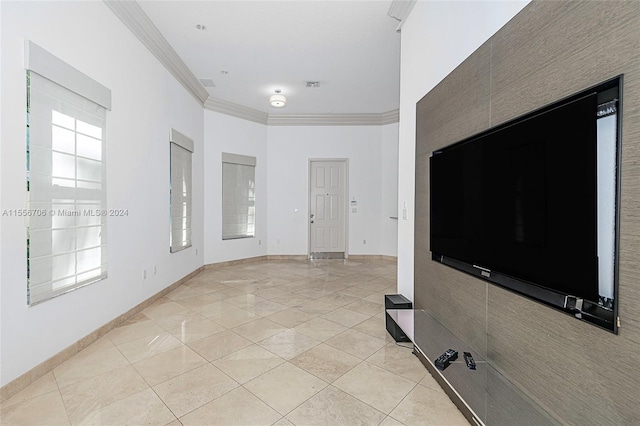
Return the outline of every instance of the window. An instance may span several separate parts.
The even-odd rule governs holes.
[[[256,158],[241,155],[222,153],[222,240],[255,237],[255,174]]]
[[[174,129],[171,129],[170,142],[170,252],[176,252],[182,250],[191,246],[192,186],[192,153],[194,149],[193,141]]]
[[[106,223],[106,111],[110,106],[110,91],[88,77],[32,43],[28,43],[27,66],[27,258],[28,305],[33,305],[69,291],[105,278],[107,274]]]

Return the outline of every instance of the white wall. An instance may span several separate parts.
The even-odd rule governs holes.
[[[399,219],[398,234],[398,292],[413,300],[414,264],[414,221],[415,167],[415,124],[416,103],[474,51],[487,40],[526,5],[529,1],[418,1],[402,27],[401,40],[401,73],[400,106],[398,200]],[[402,209],[406,202],[407,209],[407,220],[402,219]]]
[[[2,47],[2,8],[0,4],[0,191],[2,191],[2,164],[1,160],[4,155],[2,147],[5,144],[1,143],[4,139],[2,131],[2,118],[3,104],[1,101],[3,97],[2,79],[3,71],[2,63],[3,64],[1,51]],[[3,254],[2,245],[2,229],[3,227],[0,223],[0,310],[2,307],[2,263]],[[0,363],[2,360],[3,347],[2,338],[2,317],[0,311]],[[5,209],[3,199],[0,195],[0,212]],[[0,374],[0,386],[4,383]]]
[[[102,2],[11,2],[1,1],[1,127],[2,152],[0,173],[2,209],[17,209],[26,207],[25,174],[25,75],[23,55],[24,39],[31,40],[112,90],[112,111],[107,113],[107,187],[109,208],[128,209],[129,216],[108,219],[108,278],[32,307],[26,306],[26,236],[24,220],[13,217],[1,217],[0,297],[1,309],[1,384],[4,385],[203,264],[203,109],[129,31]],[[193,247],[175,254],[169,254],[169,130],[172,126],[195,141],[193,161]],[[146,268],[151,275],[143,281],[141,271]],[[157,276],[151,272],[157,266]]]
[[[383,218],[390,216],[389,200],[395,199],[395,193],[382,183],[394,184],[397,171],[394,161],[388,162],[387,157],[383,168],[383,153],[392,156],[397,139],[394,135],[394,125],[383,126],[272,126],[268,128],[268,226],[269,232],[268,251],[269,255],[306,255],[308,251],[308,231],[309,209],[308,188],[309,159],[332,158],[348,158],[349,176],[348,200],[357,200],[357,212],[353,214],[349,208],[348,254],[383,254],[393,253],[393,247],[389,247],[389,241],[395,240],[390,229],[383,237]]]
[[[382,178],[381,187],[381,203],[382,225],[381,232],[382,244],[380,254],[390,256],[397,256],[398,242],[398,219],[392,219],[392,217],[398,217],[398,142],[399,122],[381,127],[382,136],[381,145],[382,154],[381,155]]]
[[[267,159],[267,126],[207,110],[204,113],[205,161],[206,165],[204,175],[206,191],[204,197],[205,212],[204,229],[205,264],[217,263],[232,260],[267,255],[267,202],[268,186],[267,171],[269,167]],[[255,177],[256,181],[256,237],[222,241],[222,173],[221,156],[222,152],[251,156],[256,157]]]
[[[349,214],[349,254],[396,254],[397,233],[394,221],[397,183],[398,125],[370,126],[269,127],[204,110],[129,31],[102,2],[1,2],[0,59],[0,124],[1,153],[0,160],[0,208],[17,209],[26,207],[24,39],[29,39],[112,90],[113,109],[107,115],[107,187],[109,208],[127,209],[130,215],[108,220],[108,278],[33,307],[26,307],[26,228],[22,219],[0,216],[0,342],[0,386],[7,383],[204,264],[268,254],[307,254],[308,214],[308,159],[313,158],[349,158],[349,200],[356,199],[358,212]],[[221,237],[221,151],[256,156],[257,238],[222,242]],[[171,126],[196,141],[193,162],[193,246],[176,254],[169,254],[169,130]],[[148,279],[141,278],[146,268]]]

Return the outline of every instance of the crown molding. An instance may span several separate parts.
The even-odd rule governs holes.
[[[220,99],[210,97],[204,104],[205,109],[270,126],[362,126],[385,125],[399,122],[399,109],[381,113],[339,114],[284,114],[274,115]]]
[[[347,126],[384,125],[399,122],[399,113],[397,109],[383,113],[339,114],[304,114],[274,115],[227,101],[211,97],[209,93],[186,65],[135,0],[102,0],[105,4],[143,44],[205,109],[265,125],[276,126]]]
[[[409,15],[414,7],[417,0],[393,0],[391,4],[387,13],[389,16],[400,22],[395,32],[400,32],[405,20]]]
[[[384,125],[396,123],[400,122],[399,109],[395,109],[381,114],[381,120],[380,125]]]
[[[103,0],[106,5],[161,63],[184,87],[202,106],[209,97],[208,92],[202,85],[160,32],[136,1],[132,0]]]
[[[268,125],[273,126],[366,126],[383,125],[395,123],[399,121],[399,110],[394,110],[384,113],[369,113],[337,114],[302,114],[280,115],[269,115],[268,121]]]
[[[266,125],[268,124],[269,114],[258,110],[247,107],[217,98],[209,97],[204,104],[205,109],[247,120]]]

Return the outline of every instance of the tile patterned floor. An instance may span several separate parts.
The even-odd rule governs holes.
[[[468,425],[465,419],[409,349],[396,345],[385,330],[384,294],[396,293],[396,264],[380,261],[266,261],[205,270],[186,283],[1,405],[0,420],[1,425],[169,425],[174,426],[241,425],[332,425]]]

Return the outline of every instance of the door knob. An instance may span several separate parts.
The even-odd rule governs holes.
[[[310,218],[314,218],[314,216],[316,215],[312,214],[311,213]]]

